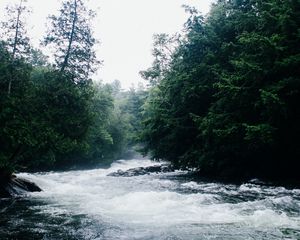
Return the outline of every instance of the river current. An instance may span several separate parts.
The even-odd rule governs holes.
[[[251,239],[255,240],[264,239],[300,239],[300,189],[287,189],[283,187],[269,186],[251,183],[245,183],[241,185],[203,182],[190,178],[187,172],[179,171],[164,173],[154,173],[130,177],[115,177],[107,175],[118,170],[125,170],[137,167],[145,167],[160,164],[149,160],[119,160],[109,167],[92,170],[42,173],[31,174],[22,172],[18,176],[26,178],[38,184],[44,191],[30,194],[21,198],[0,200],[0,239],[65,239],[142,240],[194,240],[199,239],[220,240]]]

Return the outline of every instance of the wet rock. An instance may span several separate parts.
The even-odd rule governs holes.
[[[121,177],[131,177],[135,176],[144,175],[152,173],[153,173],[171,172],[175,170],[174,169],[171,165],[166,165],[157,165],[146,167],[144,167],[132,168],[125,171],[121,170],[119,170],[116,172],[111,173],[106,176]]]
[[[24,194],[28,192],[39,192],[43,190],[34,183],[26,179],[17,177],[14,175],[12,175],[8,180],[0,182],[0,198],[6,198],[13,197]]]

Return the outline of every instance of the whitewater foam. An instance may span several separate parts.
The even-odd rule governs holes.
[[[214,239],[212,233],[219,237],[222,231],[232,230],[231,238],[227,235],[221,239],[234,239],[235,234],[243,239],[261,233],[257,239],[262,236],[275,236],[279,238],[284,236],[282,229],[291,229],[298,234],[300,230],[300,193],[298,189],[290,190],[280,187],[270,187],[247,183],[240,186],[230,184],[210,183],[190,181],[185,181],[184,178],[176,179],[176,173],[164,173],[130,177],[111,177],[107,175],[118,170],[126,171],[131,168],[152,166],[159,164],[148,160],[121,160],[112,164],[111,168],[82,171],[57,172],[32,174],[24,173],[18,174],[37,183],[44,191],[40,193],[32,193],[30,197],[47,204],[32,207],[46,214],[59,215],[65,214],[74,215],[83,215],[111,226],[116,226],[125,236],[125,240],[129,233],[136,237],[131,239],[142,239],[146,236],[158,236],[153,232],[158,231],[166,232],[167,240],[174,232],[183,239],[196,239],[197,233]],[[116,229],[112,231],[114,235],[118,234]],[[110,235],[107,229],[106,234]]]

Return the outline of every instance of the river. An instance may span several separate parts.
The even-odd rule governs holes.
[[[11,200],[0,200],[0,239],[70,239],[137,240],[173,240],[218,239],[222,240],[249,239],[300,239],[300,189],[291,189],[247,183],[240,185],[203,182],[196,181],[190,178],[187,172],[179,171],[164,173],[154,173],[130,177],[115,177],[107,175],[120,169],[125,170],[132,168],[150,166],[159,164],[148,160],[119,160],[109,167],[91,170],[41,173],[21,173],[17,175],[26,178],[38,184],[44,191],[37,193],[31,193],[24,197]]]

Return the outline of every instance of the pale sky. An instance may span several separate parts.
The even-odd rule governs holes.
[[[182,7],[183,4],[193,6],[205,14],[209,11],[209,7],[213,0],[90,0],[88,4],[97,14],[94,24],[94,36],[99,39],[101,44],[96,49],[98,58],[103,61],[103,66],[101,66],[94,80],[101,80],[104,82],[110,82],[116,79],[120,80],[123,88],[128,89],[132,84],[137,85],[138,81],[142,81],[138,71],[144,70],[151,66],[153,59],[151,53],[154,33],[165,33],[172,34],[181,30],[188,16]],[[29,29],[28,29],[33,45],[37,47],[45,32],[46,17],[50,14],[55,13],[60,6],[60,0],[28,0],[27,5],[31,7],[32,12],[28,20]],[[8,3],[19,2],[18,0],[0,0],[0,20],[4,14],[4,8]]]

